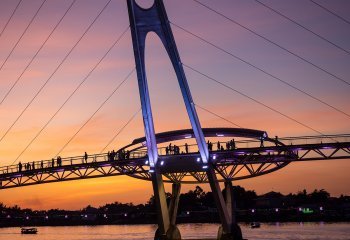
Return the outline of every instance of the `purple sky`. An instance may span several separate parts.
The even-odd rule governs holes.
[[[215,48],[174,26],[173,31],[183,63],[204,73],[324,134],[350,133],[350,125],[350,85],[341,81],[350,82],[350,33],[350,24],[331,14],[310,1],[300,0],[292,1],[260,0],[265,4],[278,11],[331,42],[327,42],[275,13],[253,0],[200,0],[205,4],[235,21],[330,73],[324,72],[258,36],[191,0],[164,0],[170,21],[199,36],[270,74],[346,113],[341,113],[303,94],[260,71]],[[0,142],[1,166],[11,164],[98,62],[129,24],[125,0],[113,0],[58,69],[61,62],[108,1],[104,0],[77,0],[30,65],[23,71],[73,1],[69,0],[47,0],[15,48],[16,44],[41,4],[43,0],[23,0],[5,29],[4,28],[19,1],[15,0],[0,0],[0,73],[0,102],[17,79],[17,84],[0,106],[0,138],[4,135],[45,82],[50,79],[41,92]],[[87,79],[68,102],[18,160],[23,162],[53,158],[134,67],[134,63],[130,32],[129,30]],[[8,205],[16,203],[24,207],[47,208],[54,207],[79,208],[89,204],[101,205],[113,201],[130,202],[145,202],[152,192],[150,183],[124,177],[108,178],[42,185],[0,191],[1,201]],[[235,123],[246,128],[265,130],[272,136],[289,136],[320,135],[315,132],[205,78],[185,67],[194,100],[198,104]],[[240,181],[235,183],[260,193],[273,190],[285,193],[305,189],[324,188],[335,195],[350,194],[348,169],[350,164],[347,160],[325,162],[295,163],[278,172],[253,179]],[[150,34],[147,39],[146,62],[156,131],[160,132],[190,127],[175,76],[164,49],[155,34]],[[136,74],[128,79],[92,119],[60,153],[63,157],[81,155],[85,151],[98,154],[140,107]],[[118,149],[144,134],[140,113],[107,149]],[[321,5],[350,21],[350,2],[345,0],[315,0]],[[197,109],[203,127],[235,127],[230,124],[202,110]],[[139,3],[149,5],[151,1],[145,0]],[[146,193],[140,197],[139,191]],[[340,80],[330,75],[336,75]]]

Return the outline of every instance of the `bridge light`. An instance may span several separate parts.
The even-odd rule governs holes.
[[[164,161],[161,161],[160,164],[162,167],[164,165]]]
[[[219,133],[215,134],[219,137],[224,137],[224,134]]]
[[[197,161],[197,162],[201,162],[199,161],[201,160],[198,156]]]
[[[279,212],[279,209],[277,208],[276,207],[275,212]]]
[[[324,208],[322,206],[319,208],[321,212],[322,210],[323,212]]]
[[[153,168],[152,167],[149,171],[149,173],[154,173],[155,172]]]
[[[148,159],[146,162],[145,160],[145,164],[148,165],[149,163]]]
[[[203,165],[202,167],[203,169],[207,169],[208,167],[208,165]]]
[[[185,139],[189,139],[192,138],[192,135],[189,135],[185,136]]]
[[[255,209],[252,209],[251,212],[254,213],[255,213]]]
[[[216,155],[213,155],[213,159],[215,160],[216,159]]]
[[[50,217],[47,216],[44,218],[48,219]]]
[[[68,215],[65,215],[66,220],[68,217]]]

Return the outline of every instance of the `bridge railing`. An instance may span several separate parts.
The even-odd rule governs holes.
[[[20,163],[12,165],[0,167],[0,174],[14,173],[42,169],[60,168],[60,167],[76,165],[83,164],[96,163],[100,162],[113,161],[129,159],[134,159],[141,158],[146,156],[147,152],[143,151],[135,151],[131,152],[118,152],[87,155],[87,157],[83,156],[78,156],[62,158],[59,157],[49,160],[31,161],[33,162]]]
[[[28,171],[38,169],[57,168],[65,166],[111,161],[142,158],[147,156],[147,150],[144,148],[133,151],[122,151],[98,154],[88,155],[87,158],[84,156],[79,156],[63,158],[56,158],[49,160],[36,161],[0,167],[0,174],[12,173]],[[322,144],[341,142],[350,142],[350,134],[343,134],[341,135],[304,136],[298,137],[272,138],[286,145]],[[253,148],[275,146],[277,142],[262,140],[242,140],[236,141],[232,139],[227,141],[209,142],[211,145],[209,148],[210,151],[224,151],[242,148]],[[158,148],[159,155],[170,155],[179,154],[196,153],[198,152],[198,148],[197,144],[186,144],[180,145],[170,144],[167,146]]]
[[[350,142],[350,134],[342,134],[340,135],[327,135],[313,136],[291,137],[285,137],[281,138],[275,137],[271,141],[256,139],[252,139],[235,141],[234,139],[226,141],[220,141],[210,142],[211,146],[208,151],[221,151],[232,150],[242,148],[252,148],[263,147],[276,146],[276,140],[281,143],[285,145],[293,145],[316,144],[321,144],[341,142]],[[163,155],[182,154],[198,152],[198,148],[197,144],[188,144],[176,145],[172,143],[171,145],[165,146],[158,148],[158,154]],[[174,149],[179,148],[176,150]]]
[[[282,142],[286,145],[294,145],[313,144],[331,143],[344,142],[350,142],[350,134],[342,134],[338,135],[329,135],[311,136],[291,137],[287,137],[279,139]]]

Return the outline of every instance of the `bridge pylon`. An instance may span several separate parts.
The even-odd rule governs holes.
[[[128,10],[134,53],[142,111],[146,141],[147,150],[152,178],[152,183],[157,206],[158,222],[158,228],[155,238],[165,240],[182,239],[175,224],[178,201],[176,197],[172,206],[169,210],[166,203],[163,180],[157,163],[158,159],[157,144],[156,140],[146,73],[145,66],[145,43],[148,32],[155,32],[161,40],[167,52],[175,71],[186,108],[197,143],[203,166],[203,171],[206,172],[221,220],[222,226],[222,234],[217,238],[222,239],[240,239],[232,232],[237,229],[238,225],[233,226],[232,216],[228,211],[210,158],[208,149],[191,94],[190,90],[174,38],[169,22],[164,5],[162,0],[154,0],[152,7],[145,9],[139,6],[135,0],[127,0]],[[175,186],[173,192],[177,191]]]

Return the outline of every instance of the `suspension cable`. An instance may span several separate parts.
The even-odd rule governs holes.
[[[130,77],[135,70],[135,68],[133,68],[133,70],[126,76],[122,82],[118,84],[118,85],[99,107],[97,109],[84,123],[73,135],[63,146],[58,152],[55,156],[55,159],[67,146],[77,135],[91,120],[100,110],[108,101],[117,91]]]
[[[311,2],[320,7],[331,14],[340,19],[346,23],[350,24],[350,21],[344,18],[338,14],[330,10],[324,6],[317,2],[313,0],[310,0]]]
[[[4,26],[4,27],[1,32],[0,35],[0,39],[3,33],[7,27],[9,23],[13,17],[22,1],[23,0],[19,0],[19,1],[12,13],[10,17]]]
[[[118,38],[111,46],[107,51],[102,57],[89,72],[86,76],[67,98],[59,108],[51,117],[46,123],[38,132],[27,145],[17,157],[12,164],[13,164],[18,161],[18,160],[23,154],[31,145],[38,137],[43,131],[52,121],[56,116],[68,102],[78,90],[85,82],[90,76],[93,72],[100,64],[105,58],[109,53],[121,39],[125,34],[129,28],[129,25]]]
[[[278,110],[248,95],[228,85],[223,83],[216,79],[206,74],[205,74],[198,70],[188,65],[184,64],[182,64],[186,67],[194,72],[195,72],[216,83],[242,96],[251,100],[260,105],[265,107],[278,114],[300,125],[321,135],[326,135],[321,132],[302,122],[297,120]]]
[[[255,35],[274,45],[283,50],[294,56],[303,61],[325,73],[342,82],[350,86],[350,82],[349,82],[342,78],[319,66],[310,61],[303,57],[297,54],[286,48],[271,40],[258,33],[230,18],[207,6],[197,0],[192,0],[198,3],[216,13],[230,21],[236,24],[250,32]]]
[[[50,38],[51,36],[60,24],[72,7],[76,1],[77,0],[73,0],[72,2],[64,14],[55,26],[46,39],[41,45],[39,49],[36,52],[17,79],[6,93],[2,99],[0,103],[0,107],[5,100],[17,84],[23,75],[27,70],[39,53],[45,45]]]
[[[42,7],[46,1],[47,0],[43,0],[43,1],[38,9],[32,18],[22,34],[21,34],[20,38],[19,38],[14,46],[11,50],[10,52],[0,67],[0,71],[1,71],[3,67],[6,63],[19,43],[27,31],[38,14]]]
[[[24,113],[33,102],[36,98],[42,91],[52,78],[54,75],[63,64],[72,52],[80,42],[99,17],[107,7],[111,1],[112,0],[109,0],[102,10],[99,13],[92,22],[75,44],[66,55],[50,76],[41,87],[37,93],[34,96],[23,110],[21,113],[12,124],[6,131],[4,135],[0,138],[0,142],[3,140],[8,133],[19,120]]]
[[[237,127],[242,128],[243,128],[243,127],[223,117],[218,114],[211,111],[207,109],[202,106],[198,105],[200,104],[195,103],[196,106],[201,109],[208,113],[209,113],[229,123]]]
[[[266,8],[279,15],[300,27],[305,30],[311,33],[321,39],[332,45],[337,48],[341,50],[350,55],[350,52],[342,47],[327,39],[319,34],[304,26],[296,21],[285,15],[268,5],[258,0],[254,0],[258,3]]]
[[[274,75],[259,67],[228,51],[211,42],[196,34],[172,22],[171,23],[171,24],[189,34],[204,42],[213,47],[224,53],[225,53],[234,58],[244,63],[257,70],[286,85],[307,96],[325,105],[342,114],[350,118],[350,114],[349,114],[334,106],[324,101],[305,91],[296,87],[293,85]]]
[[[141,110],[141,108],[139,108],[123,126],[119,130],[107,144],[100,152],[100,154],[103,153],[106,149],[116,138],[132,121],[138,114]]]

